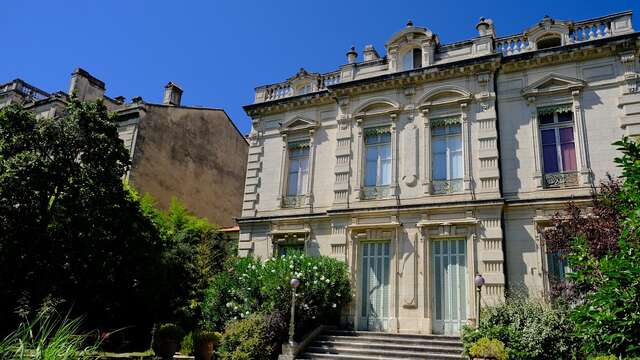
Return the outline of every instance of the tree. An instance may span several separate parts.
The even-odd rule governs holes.
[[[112,328],[137,325],[140,333],[149,333],[140,325],[152,323],[161,302],[150,301],[159,290],[155,272],[163,251],[162,241],[153,223],[142,211],[134,194],[123,187],[122,178],[129,167],[129,155],[118,135],[114,120],[102,102],[83,103],[72,97],[63,117],[39,118],[16,104],[0,109],[0,285],[0,331],[6,332],[16,321],[13,311],[19,303],[34,308],[49,295],[64,299],[75,312],[87,315],[87,325],[94,327]]]
[[[575,323],[575,335],[583,341],[582,349],[585,354],[593,355],[601,353],[619,356],[640,356],[640,268],[640,240],[638,230],[640,226],[640,143],[624,138],[614,144],[623,155],[614,160],[623,171],[619,181],[610,179],[602,186],[594,201],[592,214],[587,214],[573,205],[569,205],[565,214],[554,216],[553,227],[544,233],[547,246],[551,251],[560,252],[568,261],[571,271],[563,283],[564,289],[572,289],[559,294],[561,299],[571,303],[570,319]]]

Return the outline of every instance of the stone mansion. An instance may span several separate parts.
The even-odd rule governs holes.
[[[505,289],[524,289],[532,297],[546,294],[551,276],[563,276],[565,265],[555,254],[547,254],[540,233],[554,213],[571,201],[587,207],[594,189],[607,174],[619,174],[613,160],[617,153],[612,143],[623,136],[640,136],[640,33],[634,33],[630,11],[587,20],[567,21],[546,17],[517,35],[497,36],[492,20],[481,18],[477,25],[478,37],[454,43],[441,43],[436,32],[410,23],[387,40],[384,57],[371,45],[364,47],[362,59],[353,47],[347,54],[347,63],[330,73],[299,72],[285,81],[256,88],[254,103],[244,107],[252,122],[242,217],[237,220],[240,227],[239,254],[267,258],[293,251],[331,256],[346,262],[351,272],[354,298],[343,321],[358,330],[456,334],[465,323],[475,321],[474,275],[481,274],[486,281],[481,296],[483,306],[504,300]]]

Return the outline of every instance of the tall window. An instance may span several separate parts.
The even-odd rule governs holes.
[[[383,127],[379,128],[371,128],[365,130],[365,153],[366,151],[365,176],[364,183],[365,187],[372,187],[387,186],[391,184],[391,169],[392,165],[391,148],[391,135],[389,127]]]
[[[417,69],[422,67],[422,50],[418,48],[413,49],[408,51],[403,55],[403,70]]]
[[[432,138],[431,144],[432,158],[432,176],[433,192],[437,194],[463,191],[463,167],[462,130],[459,116],[445,118],[433,119],[431,132]]]
[[[574,173],[577,169],[574,137],[573,116],[571,109],[571,104],[540,108],[538,108],[538,119],[540,130],[540,134],[542,149],[542,157],[543,169],[545,176],[545,182],[547,186],[558,186],[567,185],[577,180],[576,176],[567,177],[558,175],[565,173]]]
[[[299,141],[297,142],[292,142],[288,144],[289,160],[289,164],[287,182],[287,196],[292,197],[306,195],[309,175],[309,141]]]
[[[568,263],[564,255],[555,252],[553,253],[547,253],[547,263],[549,280],[556,281],[565,279],[566,275],[570,270],[568,266]]]

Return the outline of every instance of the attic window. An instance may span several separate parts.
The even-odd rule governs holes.
[[[536,42],[537,49],[544,49],[561,46],[561,40],[560,36],[553,34],[555,35],[548,35],[540,39]]]
[[[422,50],[418,48],[414,48],[406,52],[403,57],[403,70],[408,70],[420,68],[422,67]]]

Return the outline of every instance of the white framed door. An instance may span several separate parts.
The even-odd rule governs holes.
[[[360,313],[359,330],[380,331],[387,331],[389,324],[389,320],[390,304],[389,299],[390,285],[390,242],[365,242],[360,245],[360,293]]]
[[[437,334],[459,334],[462,326],[466,323],[468,307],[467,298],[467,284],[468,280],[467,265],[467,241],[463,239],[444,239],[442,240],[433,240],[431,245],[432,279],[432,286],[431,290],[432,300],[433,332]]]

